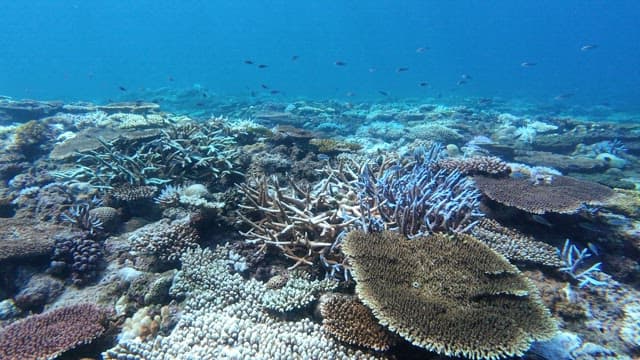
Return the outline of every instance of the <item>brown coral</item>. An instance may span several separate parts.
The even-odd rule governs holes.
[[[542,304],[533,285],[508,261],[472,236],[459,234],[452,236],[441,233],[409,240],[396,233],[389,232],[375,233],[351,232],[344,241],[343,250],[348,257],[356,282],[356,294],[370,308],[381,323],[415,345],[449,356],[463,356],[473,359],[495,359],[511,356],[521,356],[529,347],[532,341],[550,337],[555,332],[556,326],[548,311]]]
[[[501,178],[495,178],[484,176],[474,176],[475,184],[488,198],[502,204],[520,209],[535,214],[553,213],[570,214],[576,213],[586,205],[599,204],[609,199],[615,193],[609,188],[602,185],[565,176],[553,176],[550,180],[537,183],[533,182],[529,179]]]
[[[101,335],[106,329],[105,324],[108,312],[92,304],[85,303],[69,306],[44,313],[30,316],[6,327],[0,331],[0,359],[14,360],[45,359],[53,359],[63,353],[80,345],[89,343]]]
[[[324,296],[320,299],[319,306],[320,313],[323,319],[322,324],[323,330],[339,340],[349,344],[356,345],[380,351],[385,351],[395,344],[395,337],[383,328],[378,322],[371,312],[357,297],[341,294],[332,293]]]
[[[473,156],[475,157],[463,158],[447,158],[439,160],[433,164],[434,170],[438,170],[443,169],[450,172],[456,170],[465,175],[474,175],[479,174],[499,177],[508,175],[511,170],[507,163],[501,160],[500,158],[491,156]]]
[[[483,219],[472,229],[471,234],[486,244],[495,251],[501,254],[511,261],[535,263],[555,267],[560,267],[564,265],[558,254],[558,249],[544,242],[538,241],[515,230],[504,227],[494,220],[487,218]]]
[[[54,246],[54,235],[64,229],[63,227],[46,223],[30,222],[24,219],[11,218],[0,221],[0,261],[17,258],[24,258],[42,256],[48,255],[52,253]]]
[[[149,199],[153,198],[157,191],[157,187],[153,186],[144,186],[128,185],[129,184],[117,187],[111,190],[111,196],[116,199],[127,202],[132,201],[136,201]]]

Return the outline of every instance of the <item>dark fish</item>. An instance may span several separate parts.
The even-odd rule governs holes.
[[[461,86],[467,83],[468,82],[464,79],[459,80],[456,84],[457,86]]]
[[[261,88],[265,89],[269,89],[269,87],[267,85],[263,84],[259,85],[261,86]]]
[[[384,96],[389,96],[389,93],[385,91],[379,90],[378,93]]]
[[[205,98],[209,97],[208,96],[207,93],[202,93],[202,97]]]
[[[425,87],[429,86],[429,83],[427,82],[420,82],[419,85],[421,87]]]
[[[346,66],[347,64],[346,62],[338,60],[339,61],[335,61],[334,64],[334,65],[339,66]]]
[[[409,70],[409,68],[407,67],[400,67],[396,69],[396,72],[400,73],[401,72],[405,72]]]
[[[265,64],[259,64],[257,67],[261,69],[266,68],[269,66]]]
[[[171,76],[169,76],[168,79],[168,81],[173,82],[174,80],[175,79]]]
[[[522,67],[532,67],[537,65],[537,63],[533,62],[523,62],[519,65]]]
[[[470,75],[466,74],[462,74],[461,77],[461,79],[466,80],[470,80],[473,78]]]
[[[256,92],[254,91],[250,91],[250,96],[252,97],[256,97]]]
[[[120,91],[126,92],[127,90],[124,86],[120,86],[118,87]]]
[[[200,107],[204,106],[204,103],[200,102],[199,102],[195,104],[196,106]]]
[[[252,65],[255,63],[251,60],[244,60],[244,64]]]
[[[585,51],[593,50],[599,47],[595,44],[586,44],[579,49],[584,52]]]
[[[271,89],[270,94],[275,95],[280,93],[280,91],[278,90],[274,90],[276,89],[272,90]]]
[[[293,55],[291,58],[292,61],[295,61],[299,59],[299,56],[297,55]]]

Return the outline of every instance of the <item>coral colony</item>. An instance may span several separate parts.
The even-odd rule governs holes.
[[[485,104],[454,107],[426,104],[257,101],[212,105],[211,112],[225,116],[175,115],[152,103],[76,104],[25,103],[1,97],[0,110],[16,115],[28,105],[36,122],[23,120],[0,127],[0,268],[0,359],[101,358],[111,360],[210,359],[387,359],[450,356],[471,359],[543,358],[548,359],[630,358],[639,354],[640,312],[637,308],[639,272],[638,141],[631,134],[640,133],[640,125],[608,125],[596,134],[585,132],[584,120],[556,116],[516,116]],[[157,99],[189,98],[186,94],[157,92]]]

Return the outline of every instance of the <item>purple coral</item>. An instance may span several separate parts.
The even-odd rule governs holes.
[[[101,335],[106,329],[105,325],[108,313],[107,311],[92,304],[78,304],[27,317],[0,330],[0,359],[52,359],[57,357],[61,354],[80,345],[89,343]]]
[[[383,171],[379,177],[375,176],[367,165],[362,173],[359,182],[360,194],[360,205],[365,218],[365,228],[374,229],[386,228],[397,230],[410,237],[433,232],[468,232],[483,214],[479,211],[480,193],[475,187],[473,181],[461,175],[458,171],[448,172],[442,170],[434,171],[432,164],[441,157],[441,147],[433,146],[426,151],[421,149],[415,154],[415,160],[396,164]]]

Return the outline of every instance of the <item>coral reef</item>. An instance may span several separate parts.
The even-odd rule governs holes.
[[[86,284],[97,277],[99,267],[103,260],[103,247],[102,242],[91,237],[87,237],[85,232],[68,232],[56,235],[55,240],[55,248],[52,256],[51,271],[56,274],[62,275],[69,274],[74,285],[79,286]]]
[[[343,342],[350,344],[372,349],[378,351],[385,351],[395,344],[396,338],[380,325],[369,309],[359,301],[357,297],[350,295],[332,293],[326,295],[321,298],[318,305],[322,319],[322,326],[324,331]]]
[[[80,345],[90,343],[103,334],[106,329],[107,311],[92,304],[78,304],[31,316],[0,329],[0,358],[10,360],[37,359],[54,359],[63,353]]]
[[[549,180],[538,183],[532,182],[528,179],[502,178],[495,178],[477,175],[473,178],[477,187],[490,199],[505,205],[514,207],[535,214],[544,214],[548,212],[566,214],[572,214],[584,209],[584,205],[596,205],[607,201],[615,193],[609,188],[599,184],[564,176],[552,176]]]
[[[197,231],[191,224],[191,217],[187,216],[176,220],[162,219],[156,222],[142,227],[131,233],[128,238],[131,245],[137,252],[154,256],[162,263],[173,263],[177,262],[184,251],[191,248],[195,248],[200,238]]]
[[[284,286],[274,289],[270,289],[266,290],[261,300],[263,307],[267,309],[282,313],[298,310],[308,306],[317,299],[319,294],[337,289],[338,282],[329,279],[321,280],[310,280],[308,274],[301,273],[298,271],[296,275],[289,277]]]
[[[434,162],[432,166],[434,171],[444,169],[449,172],[456,171],[460,172],[463,175],[474,175],[479,174],[500,177],[508,175],[511,171],[511,170],[507,163],[496,157],[488,156],[471,156],[473,157],[457,158],[445,158]]]
[[[484,218],[472,229],[471,234],[486,244],[495,251],[501,254],[511,261],[516,262],[523,262],[543,265],[553,267],[560,267],[565,264],[558,255],[558,249],[548,244],[538,241],[515,230],[507,228],[501,225],[495,220]]]
[[[433,171],[431,165],[439,160],[441,149],[438,145],[427,150],[421,149],[416,150],[415,161],[409,161],[405,164],[385,163],[379,171],[379,175],[375,175],[369,166],[365,167],[358,184],[361,212],[367,216],[365,221],[369,224],[390,229],[396,229],[404,235],[413,236],[435,232],[467,232],[476,224],[477,220],[482,214],[479,209],[480,195],[471,180],[462,176],[458,171],[449,172],[445,170]]]
[[[541,302],[534,286],[516,268],[477,239],[467,235],[459,234],[452,236],[441,234],[409,240],[398,234],[389,232],[369,233],[356,231],[349,233],[343,244],[343,250],[348,257],[356,283],[356,295],[370,308],[381,323],[413,344],[449,356],[463,356],[473,359],[495,359],[511,356],[521,356],[529,347],[532,341],[548,339],[556,332],[556,325]]]
[[[305,318],[293,321],[279,320],[269,315],[261,306],[261,299],[265,291],[264,285],[256,280],[245,280],[238,274],[232,274],[228,271],[229,247],[221,246],[214,251],[198,249],[188,250],[181,259],[183,265],[174,282],[172,292],[177,295],[181,294],[187,296],[181,318],[168,336],[161,335],[147,341],[139,339],[121,339],[117,345],[103,354],[105,359],[159,360],[169,357],[176,359],[189,359],[250,358],[255,359],[294,358],[369,359],[379,358],[374,354],[346,347],[337,342],[322,330],[321,326]]]

